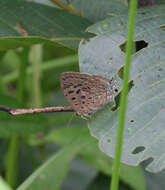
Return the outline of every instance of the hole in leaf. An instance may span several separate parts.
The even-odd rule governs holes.
[[[132,152],[132,154],[137,154],[145,150],[145,147],[143,146],[138,146],[140,147],[136,147]]]
[[[152,163],[154,159],[151,157],[149,157],[149,158],[141,162],[141,164],[143,167],[147,167],[150,163]]]
[[[142,49],[147,47],[148,45],[148,43],[143,40],[138,40],[140,41],[134,41],[133,43],[133,47],[132,54],[133,54],[141,50]],[[124,43],[120,45],[121,52],[122,50],[125,54],[126,52],[126,40]]]
[[[136,52],[140,51],[142,49],[147,47],[148,45],[148,43],[143,40],[139,40],[141,41],[135,41]]]
[[[165,26],[164,25],[159,27],[162,29],[165,30]]]
[[[159,68],[158,71],[163,71],[163,68]]]
[[[114,101],[115,99],[115,104],[112,106],[111,110],[113,111],[117,110],[118,106],[119,108],[119,101],[120,103],[119,99],[120,101],[121,91],[123,90],[120,90],[118,94],[115,96]],[[134,85],[133,80],[130,80],[128,86],[129,84],[128,89],[129,92],[131,89]]]
[[[88,38],[87,38],[82,40],[82,44],[84,45],[91,40]]]
[[[107,139],[107,143],[110,143],[111,141],[111,139]]]

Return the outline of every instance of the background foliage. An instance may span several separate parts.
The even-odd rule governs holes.
[[[78,71],[101,75],[108,78],[114,77],[120,87],[122,80],[117,73],[122,67],[125,54],[120,45],[125,41],[128,9],[127,1],[91,0],[86,1],[80,0],[72,0],[71,4],[74,9],[81,12],[82,17],[61,9],[52,1],[36,2],[17,0],[0,0],[0,104],[12,107],[32,107],[66,105],[65,99],[60,89],[59,77],[63,71]],[[14,117],[0,111],[0,135],[1,171],[0,188],[21,190],[28,189],[70,189],[109,189],[109,177],[112,172],[112,159],[108,156],[113,156],[115,132],[118,110],[111,111],[112,101],[104,110],[100,110],[89,123],[90,130],[88,130],[86,121],[72,113],[58,113],[22,116]],[[137,165],[142,161],[151,157],[157,159],[156,164],[151,162],[149,169],[153,171],[161,171],[164,167],[164,125],[164,111],[160,110],[164,105],[164,36],[164,4],[160,1],[155,5],[139,9],[135,31],[135,41],[145,40],[147,46],[140,49],[133,57],[132,77],[134,84],[129,95],[130,100],[129,104],[128,121],[125,133],[124,151],[123,162],[132,165]],[[120,189],[145,189],[145,182],[148,189],[164,189],[163,171],[158,174],[150,174],[139,167],[135,167],[122,164],[120,175]],[[138,154],[131,154],[135,149]],[[146,128],[147,122],[150,127]],[[90,40],[79,41],[90,38]],[[137,151],[137,147],[142,148]],[[73,119],[69,121],[72,115]]]

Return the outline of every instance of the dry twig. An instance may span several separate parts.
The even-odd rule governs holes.
[[[12,115],[19,115],[28,114],[41,113],[56,112],[67,112],[74,111],[71,106],[67,106],[63,107],[64,106],[53,107],[37,108],[33,108],[21,109],[17,109],[4,106],[0,106],[0,110],[3,111],[7,112]]]

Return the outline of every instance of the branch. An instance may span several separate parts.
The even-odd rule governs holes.
[[[20,109],[16,109],[4,106],[0,106],[0,110],[3,111],[7,112],[12,115],[19,115],[28,114],[41,113],[56,112],[65,112],[74,111],[72,107],[71,106],[67,106],[63,107],[64,106],[52,107],[38,108],[34,108]]]

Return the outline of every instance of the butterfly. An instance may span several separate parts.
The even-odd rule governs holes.
[[[63,91],[65,97],[70,106],[71,106],[76,113],[77,115],[88,116],[95,111],[96,111],[101,107],[110,101],[118,91],[116,87],[114,79],[109,80],[109,79],[103,77],[98,75],[92,75],[83,73],[75,72],[63,72],[61,76],[61,87]]]

